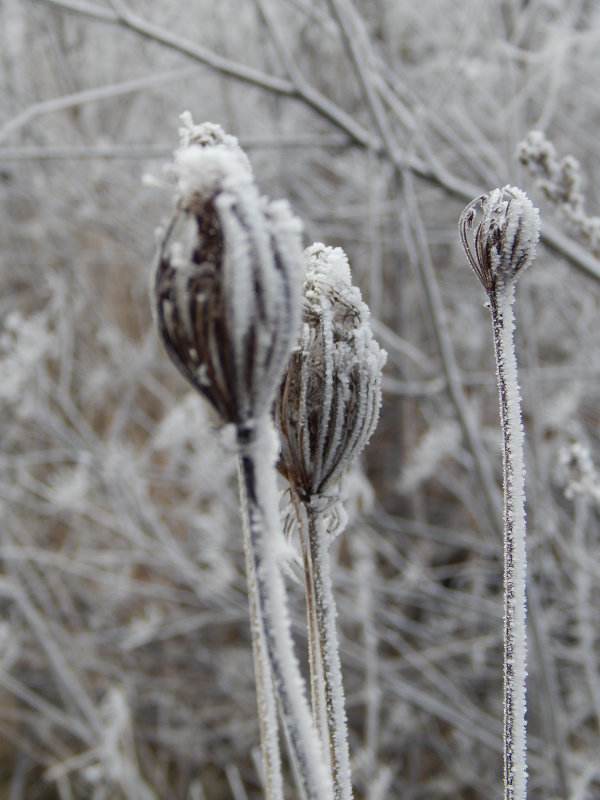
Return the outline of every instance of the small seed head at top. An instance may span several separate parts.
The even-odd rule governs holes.
[[[173,169],[177,183],[175,212],[160,235],[152,282],[152,298],[158,330],[170,358],[191,384],[204,395],[227,423],[244,424],[270,411],[274,396],[297,335],[301,308],[300,285],[302,266],[301,225],[285,201],[270,201],[260,195],[247,158],[235,140],[213,125],[194,126],[189,117],[181,132],[182,146],[176,151]]]
[[[381,374],[387,355],[373,338],[369,320],[369,311],[358,289],[352,285],[348,260],[343,250],[315,243],[305,251],[306,270],[304,284],[303,318],[298,345],[294,351],[275,403],[275,419],[280,437],[281,450],[279,468],[302,501],[309,502],[324,496],[329,488],[339,480],[353,460],[366,445],[377,424],[381,402]]]
[[[496,189],[473,200],[462,212],[459,222],[459,229],[462,243],[471,266],[489,295],[514,283],[517,278],[534,260],[540,229],[540,218],[538,210],[523,191],[513,186],[506,186],[501,189]],[[478,206],[481,206],[481,221],[476,225]]]

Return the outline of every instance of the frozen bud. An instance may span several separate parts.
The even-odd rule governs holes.
[[[512,283],[534,260],[540,228],[539,212],[533,205],[525,193],[516,187],[506,186],[501,189],[495,189],[471,202],[462,212],[459,223],[461,240],[470,264],[488,294]],[[481,206],[481,220],[477,222],[478,206]]]
[[[306,269],[304,284],[303,319],[298,345],[292,355],[275,405],[275,420],[280,435],[281,451],[279,469],[304,502],[323,495],[341,476],[367,443],[377,423],[381,401],[381,374],[387,355],[374,340],[369,322],[369,311],[358,289],[352,285],[347,257],[341,249],[315,244],[305,251]]]
[[[195,135],[175,153],[174,170],[177,182],[176,210],[160,236],[152,287],[157,325],[168,354],[185,377],[208,399],[225,421],[239,425],[268,412],[297,335],[300,313],[300,279],[302,267],[301,224],[284,201],[270,202],[260,195],[244,154],[230,143],[199,144]]]

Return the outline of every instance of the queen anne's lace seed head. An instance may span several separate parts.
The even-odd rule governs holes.
[[[284,201],[271,202],[259,195],[247,158],[233,137],[227,137],[217,125],[193,126],[190,118],[182,132],[182,145],[175,155],[174,171],[177,182],[176,210],[160,236],[153,280],[153,301],[158,329],[169,355],[184,376],[208,399],[225,421],[240,425],[268,411],[297,334],[300,312],[301,224]]]
[[[471,266],[489,295],[513,283],[521,272],[533,262],[540,229],[539,211],[533,205],[525,193],[516,187],[506,186],[501,189],[495,189],[471,202],[462,212],[459,223],[461,240]],[[481,206],[482,218],[476,228],[477,206]]]
[[[305,252],[306,268],[304,287],[303,321],[299,343],[293,353],[276,402],[275,417],[281,440],[280,470],[303,501],[311,501],[324,494],[341,476],[367,443],[377,423],[381,401],[381,374],[387,355],[373,338],[369,322],[369,311],[358,289],[351,284],[351,273],[345,253],[340,249],[314,244]]]

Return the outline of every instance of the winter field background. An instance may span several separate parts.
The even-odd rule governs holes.
[[[380,427],[347,484],[349,526],[333,544],[332,557],[356,796],[368,800],[483,800],[501,796],[502,648],[501,457],[493,351],[484,294],[466,262],[456,231],[460,211],[476,194],[510,183],[522,187],[542,212],[542,240],[536,262],[520,282],[515,311],[526,439],[529,593],[529,793],[532,800],[600,798],[600,239],[600,6],[590,0],[211,0],[183,3],[166,0],[0,0],[0,608],[0,800],[212,800],[260,798],[257,715],[233,449],[217,420],[168,362],[153,326],[147,291],[157,225],[171,212],[172,179],[161,170],[176,145],[181,111],[219,124],[241,139],[263,192],[288,199],[305,224],[307,240],[342,246],[373,317],[375,334],[388,352]],[[299,656],[307,646],[302,588],[293,559],[287,572]],[[545,132],[528,148],[529,166],[518,155],[531,130]]]

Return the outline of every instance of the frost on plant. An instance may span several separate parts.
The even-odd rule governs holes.
[[[470,264],[488,294],[510,284],[533,262],[540,229],[539,213],[524,192],[516,187],[506,186],[501,189],[495,189],[473,201],[464,210],[460,219],[460,229],[461,239]],[[478,206],[480,206],[482,218],[473,232]]]
[[[268,800],[277,800],[283,796],[275,692],[299,782],[306,800],[330,800],[331,792],[295,655],[285,591],[277,556],[282,536],[277,510],[275,458],[276,452],[271,407],[297,332],[300,314],[301,225],[285,201],[271,202],[260,195],[247,159],[235,141],[214,124],[196,126],[186,114],[173,169],[177,181],[176,212],[161,235],[153,282],[154,304],[159,331],[171,359],[190,382],[237,431],[238,469],[246,554],[246,566],[261,733],[265,789]]]
[[[304,509],[304,515],[296,505],[306,579],[312,700],[315,723],[321,734],[323,754],[331,772],[335,800],[351,800],[352,794],[346,713],[336,625],[336,609],[330,572],[328,531],[324,525],[325,512],[329,517],[329,528],[338,532],[342,527],[334,511],[339,483],[352,461],[366,445],[377,423],[381,401],[381,372],[387,356],[372,336],[368,309],[357,288],[353,287],[347,258],[343,250],[316,243],[305,251],[306,271],[304,285],[303,321],[298,345],[291,358],[275,404],[275,417],[281,444],[279,467]]]
[[[350,268],[343,250],[315,243],[305,251],[306,273],[304,283],[303,319],[298,345],[293,353],[277,399],[275,416],[281,439],[280,469],[303,500],[324,494],[341,476],[367,443],[377,424],[381,400],[381,372],[387,356],[372,336],[368,308],[362,300],[359,289],[352,286]]]
[[[504,770],[505,800],[525,800],[527,789],[526,700],[527,655],[526,612],[526,547],[524,437],[514,341],[514,321],[513,308],[515,283],[519,276],[534,260],[540,225],[539,213],[525,193],[516,187],[506,186],[476,199],[465,208],[459,222],[461,239],[470,264],[487,292],[492,319],[498,378],[500,417],[503,440],[504,539]],[[473,232],[479,206],[483,217]]]
[[[186,152],[186,148],[195,145],[226,150],[235,153],[247,169],[252,172],[250,162],[245,152],[240,146],[236,137],[225,132],[220,125],[209,122],[195,124],[190,111],[184,111],[180,117],[182,124],[179,130],[180,142],[180,148],[176,154],[176,158]]]
[[[301,224],[284,201],[271,202],[260,195],[247,160],[236,140],[214,125],[195,126],[185,116],[181,147],[175,154],[174,171],[177,183],[176,211],[161,234],[152,287],[157,324],[167,352],[184,376],[206,397],[226,422],[241,423],[264,413],[270,406],[275,385],[284,367],[296,333],[298,318],[299,263]]]

